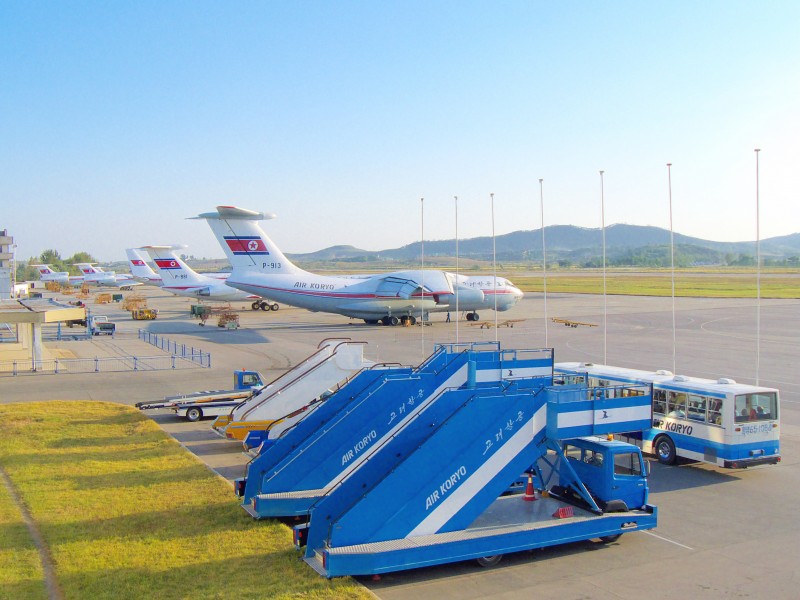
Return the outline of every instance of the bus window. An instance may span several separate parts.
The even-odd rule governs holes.
[[[653,412],[659,414],[666,414],[666,392],[663,390],[653,390]]]
[[[736,413],[735,422],[741,422],[759,420],[770,420],[777,419],[777,398],[775,393],[771,392],[763,392],[750,394],[737,395],[735,399]]]
[[[687,396],[685,393],[673,392],[669,392],[668,397],[667,416],[674,418],[686,418],[686,408]]]
[[[688,418],[697,421],[705,422],[706,418],[706,398],[692,394],[688,394]]]
[[[634,452],[622,453],[614,455],[614,471],[615,475],[630,475],[641,476],[641,463],[639,459],[639,454]]]
[[[709,399],[708,406],[708,422],[715,425],[722,425],[722,399]]]

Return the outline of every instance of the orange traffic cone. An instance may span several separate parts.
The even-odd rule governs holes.
[[[523,499],[525,501],[535,501],[536,499],[533,485],[533,481],[532,474],[529,473],[527,486]]]

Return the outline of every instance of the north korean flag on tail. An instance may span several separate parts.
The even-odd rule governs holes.
[[[131,259],[131,264],[134,266],[145,266],[145,262],[143,260],[139,259]]]
[[[226,236],[224,238],[233,254],[237,256],[242,255],[270,255],[263,240],[257,236]]]
[[[175,269],[181,269],[180,265],[175,260],[171,259],[155,259],[154,261],[158,268],[166,270]]]

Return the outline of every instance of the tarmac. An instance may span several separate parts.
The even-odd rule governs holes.
[[[503,348],[554,347],[556,362],[581,361],[648,369],[668,369],[681,374],[712,378],[723,377],[780,388],[782,401],[780,465],[736,471],[689,463],[667,467],[652,461],[651,502],[659,506],[659,527],[654,531],[627,534],[611,545],[584,542],[506,556],[498,566],[485,570],[472,561],[388,574],[375,581],[365,578],[362,583],[384,600],[429,597],[445,599],[542,597],[577,598],[773,597],[796,598],[796,547],[800,526],[794,507],[800,490],[800,380],[796,363],[800,352],[800,300],[762,300],[759,310],[754,299],[675,299],[674,341],[672,299],[608,295],[604,317],[602,296],[553,294],[547,296],[547,315],[541,294],[530,294],[513,309],[497,315],[498,327],[480,328],[481,323],[495,324],[494,312],[484,311],[477,326],[460,319],[446,324],[444,313],[431,315],[431,326],[397,327],[372,326],[344,317],[285,307],[276,312],[261,312],[239,304],[241,328],[234,330],[217,327],[211,319],[203,328],[189,315],[190,300],[173,297],[158,289],[140,290],[160,313],[155,321],[135,321],[118,305],[88,305],[94,314],[106,314],[118,324],[116,336],[46,343],[53,352],[83,358],[132,355],[153,357],[164,353],[137,338],[140,327],[212,354],[211,369],[187,365],[176,370],[75,374],[30,374],[0,377],[0,403],[59,400],[95,400],[133,404],[197,390],[231,388],[234,369],[256,369],[270,381],[312,353],[323,338],[342,337],[367,342],[366,356],[372,360],[417,365],[440,343],[498,340]],[[221,439],[211,431],[209,420],[188,424],[167,411],[152,411],[151,416],[161,427],[228,481],[244,474],[245,458],[238,443]],[[566,327],[549,319],[565,319],[597,326]]]

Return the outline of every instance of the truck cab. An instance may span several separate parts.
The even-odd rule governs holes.
[[[241,390],[264,386],[263,380],[258,372],[254,371],[241,370],[241,371],[234,371],[234,390]]]
[[[586,487],[601,509],[605,512],[625,511],[642,507],[648,503],[648,492],[647,477],[649,470],[638,447],[624,442],[596,437],[587,437],[568,440],[563,442],[563,455],[568,465],[578,478]],[[561,482],[562,489],[571,491],[569,477],[562,471],[570,472],[568,468],[561,471]]]

